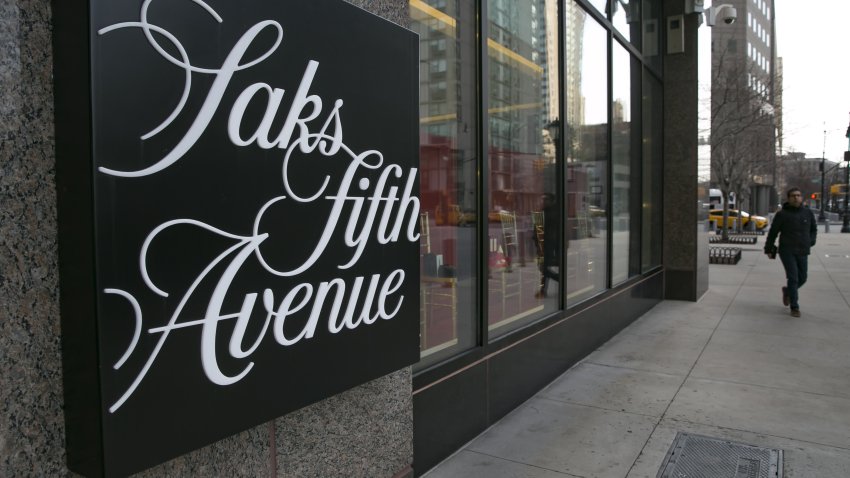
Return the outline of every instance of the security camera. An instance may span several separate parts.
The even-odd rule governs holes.
[[[709,27],[715,27],[718,16],[720,16],[725,24],[730,25],[734,23],[737,19],[737,10],[730,4],[723,4],[716,7],[714,5],[708,8],[707,23]]]

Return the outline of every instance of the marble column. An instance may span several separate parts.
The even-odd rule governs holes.
[[[0,157],[0,476],[70,476],[65,463],[62,375],[61,364],[55,172],[51,3],[43,0],[4,0],[0,6]],[[139,476],[388,476],[409,474],[413,456],[411,372],[409,367],[143,472]],[[359,0],[352,3],[399,24],[409,25],[408,2],[401,0]]]
[[[706,191],[699,187],[698,178],[698,15],[687,13],[684,17],[684,53],[667,53],[664,58],[664,177],[663,181],[664,211],[664,226],[663,260],[665,271],[665,299],[697,301],[708,289],[708,241],[703,216],[707,213],[701,205],[706,202]],[[665,26],[669,17],[684,14],[684,0],[664,0]]]

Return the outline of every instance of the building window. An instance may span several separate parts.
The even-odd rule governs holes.
[[[568,2],[575,10],[569,18],[574,23],[566,25],[566,30],[574,33],[567,35],[568,47],[566,53],[565,93],[567,114],[565,163],[567,178],[566,233],[567,272],[566,277],[567,294],[566,302],[569,307],[606,290],[608,278],[607,238],[608,234],[608,97],[607,32],[590,16],[573,3]]]
[[[560,129],[559,113],[560,103],[558,75],[558,19],[557,2],[539,2],[535,0],[516,0],[506,3],[490,0],[488,4],[490,37],[487,57],[490,73],[488,117],[491,131],[488,142],[489,181],[487,227],[489,250],[487,256],[488,283],[489,337],[496,337],[538,318],[552,313],[559,309],[561,225],[557,182]],[[509,72],[510,82],[501,83],[495,71]]]
[[[612,195],[611,212],[612,246],[611,269],[612,285],[617,285],[639,272],[640,251],[635,246],[639,245],[640,204],[639,184],[632,184],[640,176],[640,146],[641,142],[639,115],[640,101],[633,101],[633,95],[640,95],[641,69],[639,64],[618,42],[614,42],[612,62],[612,97],[611,138],[612,157],[611,164],[612,172],[611,181]]]
[[[589,0],[589,3],[598,10],[603,13],[607,12],[606,11],[606,8],[608,1],[606,0]]]
[[[476,207],[476,155],[478,96],[475,78],[476,40],[476,11],[471,2],[452,2],[445,0],[412,0],[410,4],[411,28],[420,35],[421,64],[427,66],[420,68],[420,90],[427,92],[420,99],[420,316],[420,340],[421,360],[416,367],[420,369],[477,345],[478,325],[477,286]]]
[[[642,0],[641,4],[642,12],[642,22],[643,34],[641,40],[641,48],[644,57],[652,67],[660,69],[662,56],[659,54],[660,44],[660,30],[659,25],[661,21],[661,4],[660,0]]]
[[[440,59],[432,60],[429,64],[431,75],[435,75],[446,72],[447,64],[445,57]]]
[[[632,43],[639,49],[641,48],[641,0],[634,0],[625,2],[609,2],[611,5],[611,21],[615,28],[622,34],[624,38]]]
[[[478,41],[481,2],[454,0],[410,0],[411,28],[420,35],[420,261],[420,361],[415,370],[423,370],[476,347],[483,347],[530,323],[555,316],[562,307],[570,308],[661,264],[662,86],[656,74],[661,64],[659,35],[660,0],[631,0],[635,12],[622,5],[605,11],[613,21],[598,20],[590,6],[605,10],[605,1],[486,0],[486,42]],[[483,58],[487,76],[483,82],[475,68]],[[717,44],[737,54],[737,40]],[[761,59],[757,49],[747,42],[748,56]],[[751,88],[763,91],[754,76],[747,76]],[[563,77],[559,73],[559,50],[563,48]],[[559,42],[559,22],[563,22],[563,42]]]

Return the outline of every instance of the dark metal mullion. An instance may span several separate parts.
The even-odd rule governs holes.
[[[627,39],[625,37],[616,27],[612,27],[612,31],[616,40],[630,53],[639,59],[643,63],[643,58],[642,52],[638,50],[638,48]]]
[[[661,187],[660,201],[653,213],[660,214],[661,219],[660,230],[656,231],[653,229],[652,234],[654,239],[657,232],[658,236],[657,240],[662,240],[664,236],[665,225],[664,224],[664,202],[665,190],[664,186],[665,170],[665,152],[666,122],[664,112],[666,107],[664,97],[666,86],[664,81],[665,59],[667,40],[667,28],[666,27],[660,29],[659,39],[660,43],[659,54],[661,62],[656,71],[655,66],[646,63],[650,72],[660,84],[660,98],[653,98],[654,103],[660,101],[662,114],[661,115],[660,124],[656,125],[653,117],[652,122],[653,131],[657,125],[661,130],[660,143],[658,146],[658,151],[652,159],[653,168],[660,168],[660,177],[661,181],[657,187]],[[661,268],[665,268],[664,253],[663,242],[658,260],[658,264],[653,265],[653,269]],[[666,18],[667,9],[662,0],[658,14],[659,18],[666,22]],[[656,157],[660,157],[660,161],[656,162]],[[662,294],[666,295],[663,291]]]
[[[488,328],[489,318],[489,211],[489,158],[487,144],[489,136],[489,120],[488,116],[489,102],[489,89],[488,40],[489,36],[487,0],[479,0],[479,13],[478,24],[479,46],[477,57],[477,61],[479,80],[479,106],[478,151],[479,164],[478,185],[478,209],[477,220],[479,255],[478,272],[479,338],[479,346],[486,349],[489,341],[489,332]]]
[[[611,27],[611,23],[608,18],[607,7],[605,12],[600,12],[597,8],[592,5],[586,0],[573,0],[577,3],[590,15],[602,24],[600,25],[604,27],[607,25]]]
[[[607,46],[607,132],[607,178],[608,182],[606,194],[607,198],[607,242],[606,249],[607,253],[606,264],[606,289],[611,289],[613,282],[613,231],[614,227],[613,220],[614,216],[613,211],[614,206],[613,201],[613,132],[613,106],[612,102],[613,94],[613,40],[612,28],[607,30],[607,35],[608,39]]]
[[[555,150],[561,154],[556,155],[556,193],[558,198],[558,208],[559,220],[561,227],[559,249],[559,310],[566,310],[567,306],[567,238],[568,228],[567,213],[568,207],[567,203],[568,199],[566,156],[566,134],[567,128],[566,107],[566,90],[565,85],[566,73],[565,69],[566,61],[565,41],[566,37],[566,3],[574,0],[558,0],[558,75],[559,107],[560,129],[558,146]]]
[[[639,83],[638,91],[640,92],[638,105],[639,111],[637,116],[633,116],[632,120],[638,119],[640,126],[638,133],[640,136],[640,148],[635,153],[639,158],[637,162],[638,168],[637,174],[638,178],[636,186],[638,190],[636,197],[640,200],[637,209],[637,217],[629,220],[637,219],[638,227],[637,270],[635,276],[641,276],[643,273],[643,263],[644,239],[643,235],[644,227],[643,207],[644,201],[644,184],[645,164],[644,149],[645,131],[646,127],[644,119],[644,106],[643,99],[645,94],[644,87],[644,73],[646,69],[639,56],[636,62],[630,58],[630,64],[636,64],[639,69],[639,73],[638,77]],[[633,93],[635,85],[630,85]],[[628,278],[633,277],[630,270]]]

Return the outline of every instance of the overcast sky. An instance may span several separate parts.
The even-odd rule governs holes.
[[[826,130],[826,159],[840,161],[848,147],[848,140],[844,136],[850,121],[850,28],[850,0],[775,0],[776,36],[779,57],[783,58],[784,66],[783,116],[784,120],[784,152],[791,151],[804,152],[809,157],[821,157],[824,146],[824,130]],[[710,60],[710,30],[704,23],[700,30],[701,80],[707,72],[703,60]]]

